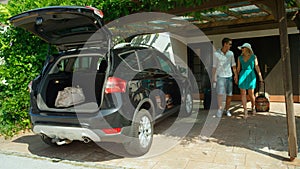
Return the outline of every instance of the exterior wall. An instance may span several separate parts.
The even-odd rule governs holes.
[[[279,35],[279,30],[277,29],[272,29],[270,30],[253,31],[245,32],[241,32],[225,34],[213,35],[209,35],[208,37],[213,43],[215,48],[220,48],[221,46],[221,40],[225,37],[229,37],[235,39],[242,38],[246,38],[261,37],[275,35]],[[189,43],[194,43],[199,42],[199,37],[194,37],[192,38],[188,38],[187,41]],[[294,28],[288,28],[288,33],[290,34],[299,33],[299,32],[296,27],[292,27]]]

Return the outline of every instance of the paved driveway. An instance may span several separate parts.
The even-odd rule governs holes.
[[[245,120],[242,115],[241,105],[238,103],[234,103],[234,112],[232,117],[214,118],[212,112],[206,111],[201,109],[188,118],[178,119],[174,116],[168,118],[156,125],[155,128],[154,144],[150,152],[144,157],[135,158],[123,157],[121,145],[105,143],[100,145],[93,143],[72,142],[73,144],[56,147],[51,147],[43,143],[38,136],[30,132],[18,135],[10,140],[0,140],[0,153],[8,155],[20,156],[37,160],[50,160],[56,163],[66,163],[76,165],[83,165],[89,168],[140,168],[147,169],[176,168],[180,169],[211,168],[230,168],[234,169],[251,168],[297,168],[298,162],[297,158],[293,163],[285,161],[289,158],[287,150],[288,149],[286,121],[284,104],[280,103],[271,103],[271,111],[267,113],[259,113],[255,116],[251,116]],[[296,113],[300,115],[300,104],[295,104]],[[300,119],[296,118],[298,133],[299,137],[299,131]],[[107,151],[107,146],[117,154]],[[201,105],[200,102],[195,105]]]

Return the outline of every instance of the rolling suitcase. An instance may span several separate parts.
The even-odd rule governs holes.
[[[259,88],[258,93],[255,99],[255,108],[257,112],[268,112],[270,109],[270,102],[268,94],[265,91],[265,82],[264,85],[264,91],[262,92],[261,93]]]
[[[210,109],[211,103],[211,97],[212,93],[210,88],[206,88],[204,91],[204,102],[203,100],[204,109],[206,110]]]

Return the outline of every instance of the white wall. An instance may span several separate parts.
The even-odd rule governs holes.
[[[221,48],[222,45],[221,42],[224,37],[226,37],[234,39],[247,38],[260,37],[276,35],[279,35],[279,30],[277,29],[272,29],[268,30],[254,31],[243,32],[231,33],[215,35],[208,35],[207,37],[212,41],[214,46],[216,49]],[[187,41],[189,43],[194,43],[199,42],[199,37],[191,37],[193,38],[188,38]],[[290,34],[299,33],[299,32],[296,27],[292,27],[294,28],[288,28],[288,33]]]

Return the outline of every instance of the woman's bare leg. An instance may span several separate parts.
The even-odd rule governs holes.
[[[251,103],[252,113],[256,113],[255,110],[255,102],[254,89],[250,89],[249,88],[248,93]]]
[[[242,104],[244,109],[244,114],[245,116],[243,117],[247,118],[248,114],[247,109],[247,101],[246,94],[246,90],[242,89],[240,89],[241,95]]]

